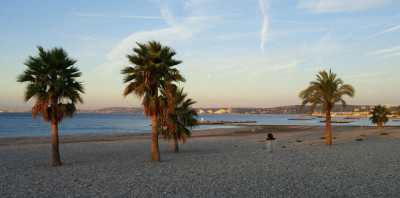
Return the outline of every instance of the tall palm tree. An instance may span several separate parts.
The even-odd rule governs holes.
[[[374,106],[373,110],[368,114],[372,114],[371,115],[370,119],[373,124],[377,124],[377,125],[379,129],[379,134],[381,134],[381,129],[383,124],[388,122],[388,116],[390,113],[388,109],[383,106],[379,105],[375,106]]]
[[[123,82],[127,84],[123,94],[125,97],[130,94],[132,94],[140,98],[143,98],[142,103],[143,104],[146,117],[152,117],[152,129],[151,162],[159,162],[160,158],[158,144],[158,138],[157,121],[158,117],[162,115],[163,107],[162,99],[160,96],[161,91],[168,89],[176,84],[176,82],[184,82],[185,80],[178,70],[173,67],[183,62],[172,58],[177,53],[169,47],[161,45],[159,42],[154,41],[150,41],[146,44],[137,43],[138,47],[133,49],[134,54],[126,56],[134,66],[130,67],[125,67],[121,72],[124,76]]]
[[[344,108],[346,106],[346,102],[341,98],[346,95],[353,97],[355,92],[354,88],[350,85],[344,84],[341,78],[336,78],[336,74],[332,73],[330,69],[329,74],[325,71],[320,71],[318,75],[315,76],[317,77],[316,81],[311,81],[309,86],[304,90],[300,92],[299,96],[302,100],[301,111],[306,103],[311,103],[310,114],[314,111],[316,105],[322,104],[325,112],[326,120],[326,145],[332,145],[331,124],[331,111],[337,102],[341,102]]]
[[[58,125],[64,117],[72,117],[74,112],[76,112],[75,102],[83,103],[80,93],[85,93],[82,84],[75,79],[81,76],[81,72],[79,72],[78,68],[73,66],[77,61],[68,57],[68,54],[61,48],[56,48],[46,51],[40,46],[38,46],[39,54],[37,57],[30,56],[24,64],[28,67],[22,74],[17,77],[17,82],[28,83],[25,90],[24,100],[27,101],[34,97],[36,102],[32,109],[32,114],[35,119],[40,113],[43,120],[52,125],[52,136],[51,140],[52,144],[52,166],[60,166],[62,165],[59,152]]]
[[[166,111],[164,113],[160,120],[161,120],[160,126],[161,132],[165,139],[169,140],[173,138],[174,144],[174,152],[177,153],[179,152],[178,140],[182,140],[183,144],[186,142],[186,138],[191,136],[191,129],[198,126],[197,119],[197,113],[191,106],[196,103],[196,102],[189,98],[187,98],[188,93],[184,93],[183,88],[173,91],[173,94],[164,94],[173,98],[171,99],[167,99],[166,103],[172,100],[172,105],[167,108],[170,108]]]

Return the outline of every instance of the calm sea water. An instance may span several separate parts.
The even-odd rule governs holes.
[[[98,134],[121,133],[151,133],[151,119],[146,117],[142,114],[82,114],[75,114],[73,118],[65,119],[59,126],[59,135]],[[23,137],[46,136],[51,136],[51,125],[43,121],[40,117],[33,119],[30,113],[0,113],[0,137]],[[210,114],[202,114],[198,116],[199,120],[203,119],[209,121],[239,121],[243,120],[254,121],[258,123],[248,123],[255,125],[326,125],[319,122],[323,118],[319,118],[312,120],[287,120],[291,118],[299,118],[299,115],[235,115],[226,114],[222,115]],[[200,125],[196,130],[202,129],[223,128],[236,127],[236,125]],[[333,124],[336,125],[341,125],[360,126],[360,120],[358,119],[350,123],[342,124]],[[375,126],[370,122],[368,118],[362,118],[362,126]],[[386,126],[400,126],[400,122],[389,120]],[[336,117],[332,119],[343,119]]]

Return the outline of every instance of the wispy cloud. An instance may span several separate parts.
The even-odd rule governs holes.
[[[302,60],[294,60],[289,62],[282,60],[282,62],[287,62],[284,64],[278,64],[280,63],[273,65],[273,66],[262,69],[262,71],[258,71],[257,73],[272,72],[276,72],[284,70],[290,70],[298,67],[299,63],[305,61],[305,59],[300,59]]]
[[[214,40],[224,41],[229,40],[235,40],[247,38],[251,38],[255,37],[258,38],[259,34],[258,30],[257,32],[253,32],[237,33],[225,34],[217,36],[215,36],[211,39]]]
[[[300,24],[319,24],[316,22],[307,22],[301,21],[285,20],[274,20],[276,21],[271,21],[271,23],[285,23]]]
[[[370,72],[362,73],[351,75],[344,76],[343,78],[347,79],[362,78],[368,78],[370,80],[371,78],[369,77],[374,77],[383,76],[389,73],[390,72],[385,71],[383,72]]]
[[[315,67],[310,67],[303,69],[306,71],[318,71],[323,70],[323,67],[322,66],[319,66]]]
[[[193,0],[185,2],[185,7],[188,8],[194,8],[204,4],[213,1],[211,0]]]
[[[131,49],[136,46],[136,42],[144,43],[150,40],[155,40],[160,41],[164,44],[170,45],[172,42],[188,40],[210,24],[210,21],[213,21],[213,16],[190,16],[185,18],[180,22],[176,21],[172,14],[166,5],[158,3],[162,15],[163,20],[167,23],[169,27],[161,29],[150,30],[146,31],[135,32],[123,39],[116,45],[113,48],[106,56],[108,63],[101,65],[100,69],[108,72],[112,72],[118,70],[123,67],[127,65],[127,61],[125,57],[126,54],[131,53]],[[215,18],[217,20],[219,19]]]
[[[395,46],[397,47],[394,47],[387,49],[380,50],[368,53],[366,54],[369,55],[379,55],[383,58],[391,57],[396,56],[400,56],[400,46]]]
[[[397,30],[399,30],[400,29],[400,25],[396,26],[393,26],[395,27],[389,28],[372,36],[373,37],[375,37],[383,34]]]
[[[347,12],[352,12],[357,11],[364,10],[381,6],[387,4],[391,2],[391,0],[336,0],[301,0],[299,4],[298,3],[298,8],[306,9],[313,13],[324,13]]]
[[[267,70],[272,71],[276,71],[288,69],[292,69],[297,67],[299,62],[301,61],[296,61],[298,60],[294,61],[293,61],[287,64],[281,65],[276,65],[267,69]]]
[[[110,15],[102,14],[84,13],[71,13],[69,14],[73,16],[88,17],[93,17],[116,18],[129,18],[146,19],[157,19],[162,20],[165,18],[161,17],[151,16],[147,16],[129,15]]]
[[[264,55],[264,46],[267,41],[267,34],[269,22],[269,20],[268,16],[267,11],[269,7],[269,2],[265,0],[259,0],[259,3],[261,11],[263,15],[263,23],[261,31],[261,35],[260,48],[261,51]]]
[[[400,25],[399,25],[392,27],[380,32],[373,35],[365,38],[362,40],[361,41],[363,42],[367,40],[371,39],[375,37],[377,37],[390,32],[395,31],[400,29]]]
[[[389,54],[382,56],[384,58],[392,57],[396,56],[400,56],[400,51],[398,52],[397,52]]]

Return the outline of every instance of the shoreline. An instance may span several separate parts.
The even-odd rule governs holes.
[[[197,130],[192,130],[192,136],[187,140],[204,137],[236,137],[252,135],[254,136],[267,135],[268,133],[279,134],[277,137],[303,136],[310,136],[308,135],[319,133],[320,137],[324,136],[325,132],[325,126],[307,125],[255,125],[237,124],[238,127],[230,128],[220,128]],[[151,139],[151,133],[111,133],[109,134],[95,134],[73,135],[69,135],[59,136],[60,143],[74,143],[97,142],[111,142],[133,140],[147,140]],[[344,139],[348,139],[351,137],[354,139],[361,134],[368,135],[377,134],[377,127],[367,126],[361,127],[365,130],[360,131],[356,134],[353,132],[359,130],[361,126],[336,126],[332,125],[332,137],[337,133]],[[40,137],[0,137],[0,147],[11,145],[45,144],[50,142],[51,136],[42,136]],[[400,126],[384,126],[382,130],[389,129],[391,130],[396,129],[400,130]],[[400,137],[400,133],[392,133],[387,136],[396,138]],[[160,135],[158,140],[163,141],[163,139]],[[349,134],[343,134],[343,131],[347,131]],[[313,143],[317,142],[314,137]],[[348,132],[352,130],[352,134]]]

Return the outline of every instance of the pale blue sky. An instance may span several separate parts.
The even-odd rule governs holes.
[[[300,104],[298,93],[308,86],[309,81],[314,80],[318,71],[331,69],[347,83],[353,85],[356,91],[355,98],[346,98],[348,104],[383,104],[400,105],[400,1],[396,0],[213,0],[193,0],[189,1],[173,0],[132,1],[124,0],[109,1],[101,0],[71,0],[65,1],[43,0],[32,1],[16,0],[0,0],[0,110],[15,109],[30,109],[34,101],[23,103],[23,92],[25,85],[16,82],[16,78],[26,67],[23,63],[29,55],[37,55],[37,44],[49,49],[56,46],[62,47],[68,52],[69,56],[78,60],[76,65],[83,73],[82,79],[86,92],[83,96],[85,104],[77,106],[81,109],[94,109],[113,106],[140,107],[140,100],[133,97],[124,98],[122,94],[124,87],[120,70],[128,64],[126,56],[137,43],[156,40],[173,48],[177,53],[176,59],[181,59],[184,63],[178,66],[188,82],[181,84],[197,103],[194,107],[267,107]]]

